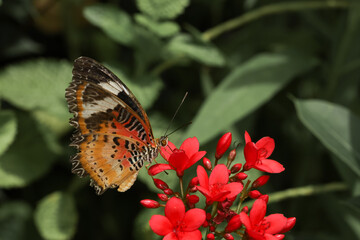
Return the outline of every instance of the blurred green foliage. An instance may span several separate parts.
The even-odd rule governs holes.
[[[177,145],[186,138],[196,136],[209,158],[213,156],[217,138],[226,131],[232,131],[236,141],[242,143],[244,130],[249,131],[254,140],[270,135],[277,142],[273,158],[284,164],[286,172],[272,176],[263,193],[270,193],[269,213],[278,212],[297,217],[297,226],[287,235],[287,239],[360,239],[360,138],[360,95],[360,7],[358,1],[332,0],[263,1],[253,0],[236,1],[232,0],[138,0],[134,1],[58,0],[0,0],[0,239],[160,239],[149,230],[148,221],[150,216],[162,210],[143,210],[138,201],[145,198],[156,198],[156,190],[143,168],[136,184],[125,194],[110,190],[98,198],[88,185],[89,179],[80,179],[70,173],[69,156],[75,151],[68,147],[71,131],[68,121],[69,115],[64,96],[65,90],[71,80],[72,61],[82,55],[97,59],[115,72],[134,93],[147,111],[156,136],[163,134],[183,95],[188,90],[189,94],[171,129],[193,120],[190,126],[171,135],[170,140]],[[171,174],[164,176],[173,187],[176,183]],[[192,166],[186,179],[193,177],[196,171]],[[237,161],[243,161],[239,150]]]

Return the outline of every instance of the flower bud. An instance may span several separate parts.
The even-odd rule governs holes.
[[[204,157],[203,160],[203,164],[205,168],[205,169],[210,170],[212,169],[212,165],[210,160],[208,158]]]
[[[157,195],[160,200],[165,202],[168,201],[168,196],[167,195],[162,193],[158,193]]]
[[[238,163],[234,165],[231,167],[231,173],[236,173],[241,170],[242,164],[240,163]]]
[[[199,183],[198,177],[193,177],[195,178],[192,178],[189,184],[190,189],[191,188],[198,185]]]
[[[246,173],[242,172],[238,173],[235,175],[236,179],[241,181],[242,180],[246,179],[248,176]]]
[[[202,227],[207,228],[209,226],[209,222],[208,221],[204,221],[204,224],[203,222]]]
[[[210,232],[215,232],[215,226],[211,225],[209,228]]]
[[[207,238],[205,239],[210,240],[214,240],[215,238],[214,234],[213,233],[209,233],[208,235],[207,233]]]
[[[246,207],[243,207],[241,211],[247,214],[249,211],[249,210],[248,206],[244,206]]]
[[[211,213],[206,213],[206,220],[210,220],[212,218]]]
[[[234,150],[231,150],[228,156],[228,161],[232,162],[232,160],[233,162],[236,156],[236,149],[232,149]]]
[[[240,216],[241,215],[237,214],[233,216],[228,223],[225,229],[225,232],[232,232],[240,228],[242,224],[241,219],[240,221]]]
[[[161,190],[164,190],[169,188],[167,184],[163,181],[159,179],[155,179],[155,177],[153,180],[156,187]]]
[[[157,201],[149,199],[143,199],[145,200],[141,200],[140,202],[142,205],[143,206],[147,208],[158,208],[160,205],[161,204],[157,202]]]
[[[269,175],[263,175],[261,176],[255,180],[252,184],[252,188],[258,188],[266,184],[268,181],[270,177]]]
[[[227,240],[234,240],[234,238],[231,234],[227,233],[226,234],[225,233],[223,237]]]
[[[194,193],[197,191],[197,187],[195,186],[191,188],[190,187],[189,192]]]
[[[199,202],[199,197],[196,195],[189,195],[189,193],[186,197],[189,203],[191,204],[195,204]]]
[[[269,197],[268,195],[264,194],[263,196],[262,194],[259,198],[259,199],[263,199],[266,203],[268,203]]]
[[[280,233],[284,233],[290,230],[294,227],[296,222],[296,218],[295,217],[291,217],[287,219],[287,221],[286,225],[280,232]]]
[[[275,238],[279,240],[280,240],[284,239],[285,235],[283,234],[278,234],[274,235]]]
[[[219,140],[217,144],[215,156],[216,159],[220,159],[227,150],[229,147],[231,143],[232,139],[232,135],[229,131],[228,133],[224,134]]]
[[[253,190],[249,192],[248,195],[250,198],[255,199],[259,198],[261,195],[261,193],[257,190]]]
[[[172,190],[170,188],[166,188],[168,189],[163,190],[166,195],[170,196],[174,194]]]

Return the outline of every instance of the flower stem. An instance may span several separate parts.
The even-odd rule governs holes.
[[[180,186],[181,194],[182,199],[185,199],[183,185],[183,178],[181,177],[179,177],[179,182]]]
[[[319,1],[315,1],[303,2],[304,1],[293,2],[287,1],[279,3],[267,5],[246,13],[240,16],[233,19],[227,21],[206,31],[202,34],[202,38],[206,41],[211,40],[219,36],[224,33],[239,27],[247,23],[268,15],[287,12],[294,11],[299,11],[315,9],[330,8],[346,8],[350,6],[350,4],[348,1],[340,0],[323,0]]]
[[[237,207],[236,211],[237,215],[240,211],[241,209],[241,206],[244,200],[246,199],[248,191],[248,187],[251,181],[248,180],[241,193],[240,200],[239,198],[239,203]]]
[[[212,206],[211,215],[213,217],[214,217],[217,211],[218,206],[218,202],[214,202]]]
[[[286,199],[299,197],[304,196],[310,196],[318,194],[321,194],[329,192],[344,191],[349,189],[347,185],[345,183],[339,182],[333,182],[328,184],[320,185],[312,185],[295,188],[288,189],[283,191],[275,192],[271,194],[269,194],[269,203],[273,203],[282,201]],[[254,202],[254,199],[247,204],[250,208]]]

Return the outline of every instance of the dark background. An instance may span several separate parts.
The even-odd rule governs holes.
[[[71,174],[69,158],[76,151],[68,147],[72,130],[68,123],[69,115],[64,95],[71,78],[72,61],[80,56],[89,56],[103,63],[116,73],[134,93],[147,111],[156,137],[163,134],[184,94],[188,91],[189,95],[172,124],[171,130],[192,120],[191,125],[176,132],[169,139],[178,146],[186,138],[196,136],[200,142],[200,149],[208,152],[207,157],[213,161],[216,142],[220,135],[231,130],[234,142],[242,144],[245,129],[255,141],[266,135],[275,138],[276,149],[271,157],[283,164],[286,169],[283,173],[272,175],[268,184],[261,189],[262,194],[271,194],[267,214],[278,213],[297,218],[297,223],[286,239],[360,239],[359,197],[359,137],[360,9],[356,1],[323,1],[193,0],[139,0],[135,1],[55,0],[2,0],[0,7],[0,239],[155,239],[148,226],[148,220],[157,211],[145,209],[138,202],[145,198],[156,199],[157,192],[145,170],[130,191],[121,194],[112,189],[98,197],[88,185],[89,181]],[[193,166],[187,173],[187,180],[196,174]],[[240,146],[236,162],[243,162],[242,151]],[[171,175],[160,175],[171,183]],[[258,174],[253,170],[253,180]]]

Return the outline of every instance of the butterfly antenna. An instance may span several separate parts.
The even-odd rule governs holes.
[[[166,135],[173,121],[179,110],[186,98],[188,94],[188,92],[186,92],[183,98],[174,114],[165,132],[164,136],[169,136],[167,135]]]
[[[184,124],[177,128],[168,134],[164,136],[168,137],[169,136],[180,129],[185,127],[191,124],[192,122],[191,121],[189,122]]]

